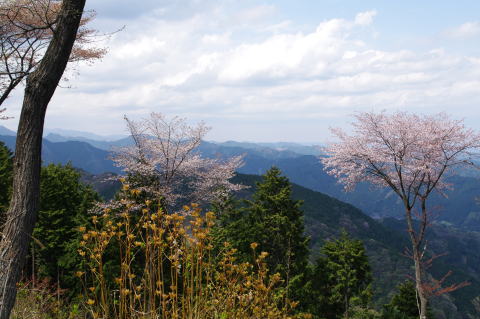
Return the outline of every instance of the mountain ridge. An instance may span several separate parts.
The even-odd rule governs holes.
[[[238,169],[238,173],[262,175],[272,166],[278,166],[286,176],[293,182],[313,190],[321,192],[356,206],[374,218],[391,217],[401,218],[403,214],[402,206],[398,198],[387,188],[373,188],[365,183],[359,184],[354,192],[344,192],[343,187],[331,176],[325,173],[322,165],[317,156],[299,154],[289,150],[278,150],[260,145],[246,149],[239,146],[243,143],[217,144],[203,141],[197,151],[208,157],[219,157],[226,158],[239,155],[244,155],[244,165]],[[437,220],[470,230],[480,231],[480,210],[476,198],[480,192],[480,178],[473,176],[452,176],[450,180],[454,186],[453,190],[448,192],[449,199],[434,193],[429,202],[430,207],[438,215]],[[121,169],[115,166],[109,158],[109,152],[105,149],[108,145],[102,144],[104,148],[92,146],[92,140],[76,141],[71,141],[64,137],[55,135],[57,142],[53,142],[45,138],[43,145],[43,159],[45,163],[66,163],[71,160],[73,165],[91,173],[97,174],[107,172],[120,173]],[[9,148],[14,149],[14,136],[0,136],[0,140],[4,140]],[[115,142],[120,146],[128,145],[129,137]]]

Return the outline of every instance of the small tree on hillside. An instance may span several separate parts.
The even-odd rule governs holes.
[[[292,281],[292,298],[299,301],[298,310],[311,314],[313,319],[332,318],[367,318],[371,319],[377,318],[376,313],[371,307],[372,287],[372,275],[367,255],[362,241],[351,238],[343,231],[339,238],[326,241],[320,251],[321,255],[316,261],[316,263],[305,268],[303,274]]]
[[[257,188],[249,207],[252,230],[256,231],[253,233],[254,241],[258,243],[262,251],[266,251],[271,255],[267,258],[270,269],[274,272],[280,272],[287,281],[293,277],[303,272],[306,265],[309,252],[308,247],[308,239],[304,233],[304,227],[303,212],[300,208],[302,201],[292,199],[292,187],[288,179],[281,175],[281,171],[277,167],[273,167],[263,175],[263,181],[257,184]]]
[[[418,297],[416,292],[415,285],[412,281],[409,280],[402,283],[397,286],[397,292],[391,299],[390,303],[385,305],[383,311],[382,315],[382,319],[414,319],[418,318],[419,313],[418,312]],[[432,319],[431,309],[427,307],[427,313]]]
[[[328,156],[321,159],[328,173],[337,177],[347,190],[351,189],[359,182],[366,181],[381,187],[390,187],[400,198],[404,206],[408,232],[412,244],[411,255],[414,262],[416,286],[420,301],[420,319],[427,319],[427,300],[431,294],[438,294],[445,290],[438,288],[432,289],[432,285],[428,283],[425,271],[426,229],[430,222],[430,216],[427,207],[427,199],[434,190],[442,193],[448,189],[449,185],[445,180],[446,175],[454,172],[454,168],[464,165],[472,165],[475,153],[480,147],[480,136],[473,131],[464,127],[461,121],[452,120],[445,114],[423,116],[401,112],[390,115],[383,113],[363,113],[356,115],[356,120],[353,124],[354,134],[348,135],[339,129],[332,130],[339,142],[331,144],[327,149]],[[418,219],[418,227],[414,226],[414,218]],[[417,216],[415,208],[420,206]],[[446,290],[457,288],[453,286]]]
[[[336,315],[343,318],[349,318],[352,305],[367,307],[371,299],[372,293],[371,287],[372,277],[371,270],[363,243],[359,240],[354,240],[349,237],[347,233],[343,231],[341,235],[338,239],[331,241],[327,241],[321,249],[322,256],[317,262],[317,269],[316,273],[323,273],[326,277],[326,300],[329,309],[336,310],[330,315]]]
[[[116,149],[113,158],[117,166],[123,168],[128,177],[128,182],[132,187],[162,198],[166,207],[170,207],[181,200],[189,202],[194,201],[208,202],[223,197],[231,191],[240,190],[243,186],[233,184],[228,181],[234,176],[236,170],[242,163],[242,157],[238,156],[227,160],[204,158],[199,154],[198,149],[203,138],[209,129],[202,122],[195,126],[189,126],[184,118],[174,117],[170,119],[159,113],[151,113],[150,118],[137,122],[125,118],[128,130],[134,141],[134,145]]]
[[[292,189],[288,178],[281,176],[281,172],[277,167],[273,167],[263,175],[263,180],[257,184],[256,190],[251,201],[247,201],[243,207],[239,208],[231,202],[219,209],[220,220],[215,233],[218,241],[222,242],[226,241],[231,243],[233,247],[239,250],[240,256],[247,260],[251,259],[251,243],[258,245],[257,251],[269,252],[266,260],[269,269],[272,273],[279,272],[286,281],[286,287],[292,278],[304,272],[306,267],[309,253],[308,246],[308,239],[304,233],[303,211],[300,209],[301,201],[292,199]]]

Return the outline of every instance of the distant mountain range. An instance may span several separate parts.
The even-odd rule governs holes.
[[[0,125],[0,135],[7,136],[16,136],[16,132],[13,131],[5,127]]]
[[[133,144],[133,139],[130,137],[125,137],[120,139],[114,140],[98,140],[80,136],[74,137],[64,136],[59,134],[53,133],[49,133],[43,138],[51,142],[68,142],[72,141],[83,142],[87,143],[99,149],[106,151],[110,151],[116,147],[121,147],[131,145]]]
[[[85,142],[74,141],[60,142],[55,143],[43,138],[42,151],[42,160],[45,165],[51,163],[58,163],[65,164],[70,162],[73,166],[94,174],[100,174],[106,172],[120,173],[122,171],[119,168],[114,166],[112,161],[109,159],[110,153],[104,150],[99,149]],[[0,140],[4,142],[8,148],[14,151],[16,136],[0,136]]]
[[[199,152],[208,157],[229,157],[237,155],[244,155],[244,165],[238,170],[240,173],[260,175],[273,166],[279,167],[285,175],[289,177],[291,181],[300,185],[329,195],[356,206],[372,217],[399,217],[403,216],[402,206],[396,195],[387,189],[373,189],[367,184],[359,185],[355,191],[346,193],[333,177],[326,174],[317,156],[303,154],[299,152],[321,154],[319,146],[309,146],[293,143],[265,143],[261,144],[229,141],[221,143],[203,142],[199,148]],[[95,140],[85,137],[72,137],[49,133],[44,139],[42,156],[45,164],[52,163],[66,163],[70,161],[72,165],[92,174],[99,174],[107,172],[120,173],[120,169],[114,166],[109,157],[109,151],[113,147],[130,146],[133,140],[129,137],[111,141],[102,140]],[[466,170],[461,176],[455,176],[450,179],[454,189],[448,192],[448,199],[437,194],[433,195],[429,205],[439,221],[472,230],[480,230],[480,208],[476,199],[480,194],[480,178]],[[6,136],[0,136],[0,140],[4,140],[9,148],[14,149],[14,132],[5,129],[0,126],[0,130],[11,135]]]
[[[213,142],[214,144],[226,147],[233,147],[260,151],[266,149],[271,149],[275,151],[283,151],[291,153],[293,158],[296,155],[309,155],[318,156],[323,154],[321,145],[305,145],[297,143],[282,142],[272,143],[258,143],[244,142],[228,141],[219,143]]]
[[[55,134],[63,136],[76,139],[80,138],[92,140],[103,141],[112,141],[121,139],[127,136],[125,135],[99,135],[94,133],[82,131],[75,130],[71,130],[56,128],[50,129],[45,127],[44,131],[44,135]]]

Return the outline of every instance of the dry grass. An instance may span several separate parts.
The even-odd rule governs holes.
[[[65,305],[61,296],[62,292],[58,290],[56,286],[50,283],[47,279],[39,281],[31,281],[20,283],[18,286],[16,302],[11,314],[11,319],[76,319],[85,318],[85,314],[82,313],[77,305]]]
[[[77,273],[85,285],[84,299],[86,308],[93,318],[118,319],[212,319],[305,318],[310,316],[292,315],[295,303],[286,299],[280,285],[282,281],[278,274],[270,275],[263,260],[268,254],[264,252],[256,254],[256,245],[252,243],[252,252],[256,258],[256,265],[236,262],[235,251],[226,242],[220,255],[213,256],[212,239],[210,233],[216,217],[210,212],[203,215],[197,206],[185,207],[180,213],[168,214],[159,209],[149,200],[139,205],[137,200],[136,204],[125,200],[115,209],[104,209],[101,215],[93,217],[91,229],[80,228],[83,238],[79,252],[85,259],[85,268]],[[107,255],[111,256],[112,252],[117,257],[116,265],[107,264]],[[110,273],[106,273],[107,269],[116,269],[115,280],[108,280]],[[135,190],[129,190],[134,197],[140,193]]]

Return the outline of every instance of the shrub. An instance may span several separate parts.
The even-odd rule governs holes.
[[[251,244],[256,263],[240,263],[236,261],[236,250],[226,243],[218,256],[214,257],[211,230],[215,222],[215,215],[209,211],[203,215],[197,205],[185,206],[182,211],[169,215],[149,200],[139,204],[132,201],[119,201],[115,209],[105,208],[101,214],[93,216],[91,229],[81,228],[83,240],[80,244],[79,254],[84,257],[84,269],[77,273],[85,285],[84,299],[86,308],[93,318],[137,319],[196,318],[200,319],[229,318],[300,318],[305,316],[292,314],[296,303],[287,299],[280,287],[282,282],[279,274],[269,275],[265,260],[269,253],[264,252],[256,253],[256,243]],[[138,190],[129,190],[133,197],[140,194]],[[113,261],[106,256],[115,256]]]

